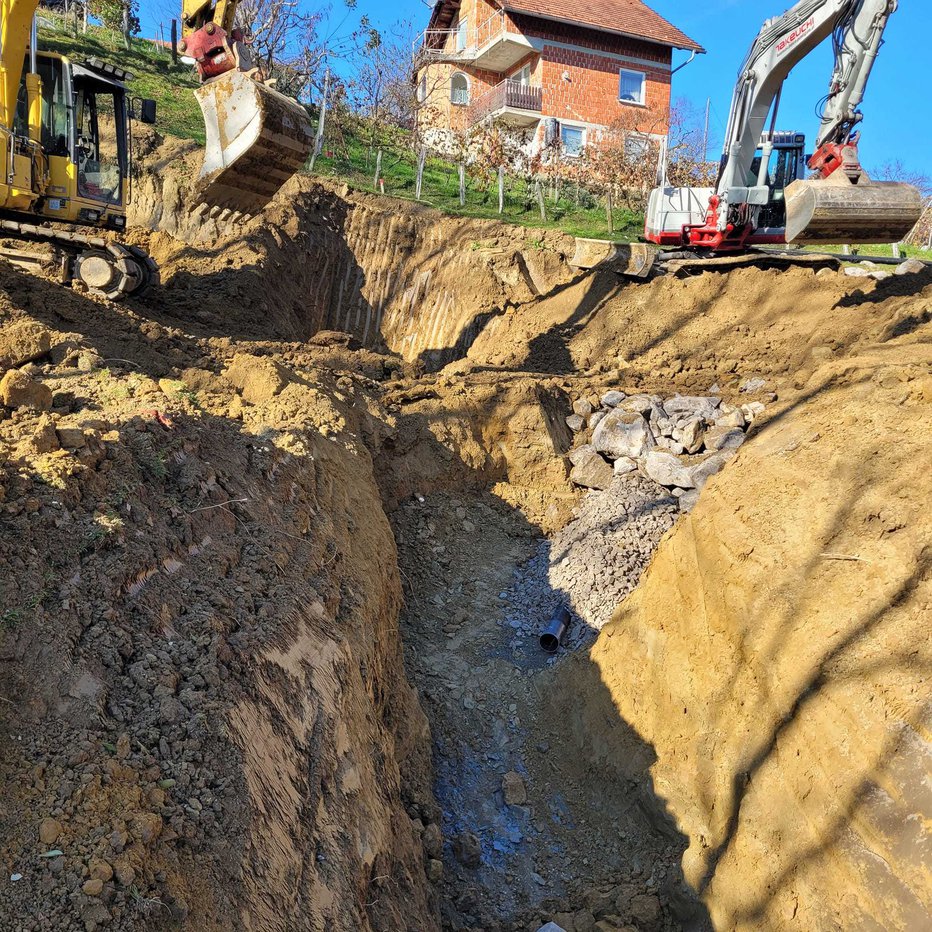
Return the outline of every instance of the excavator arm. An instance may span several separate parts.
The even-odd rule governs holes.
[[[262,209],[287,180],[305,165],[313,144],[313,128],[307,111],[300,103],[276,91],[253,63],[245,33],[235,25],[239,0],[183,0],[182,39],[178,48],[194,61],[202,86],[195,92],[204,117],[206,137],[205,154],[196,201],[229,216],[251,215]]]
[[[758,178],[751,177],[754,158],[769,116],[775,129],[781,89],[791,70],[828,37],[834,36],[836,63],[824,111],[815,154],[809,163],[816,175],[814,180],[794,182],[787,191],[787,242],[895,242],[913,228],[921,212],[921,197],[911,186],[873,183],[859,163],[855,128],[862,118],[859,108],[890,17],[897,10],[897,0],[800,0],[785,14],[767,21],[751,48],[741,70],[731,106],[721,170],[705,225],[690,230],[692,244],[712,249],[725,248],[753,232],[762,209],[768,205],[771,193],[765,179],[773,144],[765,144]]]

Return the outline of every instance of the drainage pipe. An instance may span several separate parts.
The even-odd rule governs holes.
[[[556,654],[569,627],[571,619],[570,612],[565,605],[561,604],[552,617],[547,627],[541,635],[539,640],[541,648],[547,653]]]

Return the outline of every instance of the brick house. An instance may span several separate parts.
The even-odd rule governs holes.
[[[669,131],[673,50],[704,51],[699,45],[639,0],[440,0],[434,6],[428,28],[420,38],[415,55],[421,127],[426,136],[466,130],[486,120],[496,120],[526,135],[529,152],[559,138],[564,156],[573,157],[586,145],[596,142],[607,127],[622,123],[636,135],[660,138]]]

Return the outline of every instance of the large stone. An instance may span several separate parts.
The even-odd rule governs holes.
[[[600,400],[603,407],[608,408],[615,408],[623,402],[624,402],[627,396],[624,392],[612,390],[603,394]]]
[[[16,367],[40,358],[51,351],[51,336],[49,331],[36,322],[30,321],[19,321],[3,326],[0,330],[0,370]]]
[[[658,399],[644,394],[638,394],[629,397],[622,403],[622,407],[627,410],[639,413],[645,416],[649,415],[653,408],[657,405]]]
[[[896,267],[894,274],[900,276],[918,273],[925,271],[930,268],[926,263],[914,258],[909,258]]]
[[[723,428],[737,428],[742,429],[746,426],[747,421],[741,409],[735,408],[726,413],[721,414],[715,421],[715,426]]]
[[[720,398],[704,396],[700,397],[694,396],[676,396],[664,402],[663,407],[668,416],[672,418],[683,415],[713,420],[721,402]]]
[[[480,866],[482,853],[481,844],[477,836],[472,833],[464,832],[453,839],[453,853],[457,860],[467,868],[476,868]]]
[[[705,431],[702,418],[696,418],[689,421],[684,427],[680,429],[678,440],[682,445],[686,453],[693,454],[698,453],[702,448],[704,443]]]
[[[587,418],[591,415],[593,411],[591,403],[585,399],[579,399],[573,403],[573,413],[583,418]]]
[[[431,823],[425,829],[422,838],[425,853],[431,858],[440,858],[442,853],[443,840],[442,833],[440,826],[435,823]]]
[[[52,818],[46,818],[41,821],[38,833],[41,844],[49,845],[54,844],[59,838],[63,832],[63,828],[60,822]]]
[[[636,461],[628,457],[621,457],[615,461],[613,471],[615,476],[623,476],[631,473],[637,471],[638,465]]]
[[[502,779],[502,791],[504,800],[507,805],[523,806],[527,801],[527,792],[524,780],[517,772],[512,771],[505,774]]]
[[[604,490],[610,487],[614,475],[612,467],[604,458],[597,453],[593,452],[573,468],[570,477],[571,482],[575,485],[585,488],[600,490]]]
[[[736,450],[746,441],[746,435],[741,429],[715,426],[705,432],[705,446],[709,451]]]
[[[690,468],[685,465],[674,455],[661,452],[651,452],[646,456],[645,469],[647,474],[652,480],[665,487],[674,488],[690,489],[695,488],[695,482],[692,476]]]
[[[591,444],[586,444],[571,451],[568,455],[570,462],[575,466],[583,462],[596,452],[594,448]]]
[[[714,454],[706,459],[701,463],[690,468],[690,472],[695,488],[701,490],[711,477],[719,473],[733,455],[733,451],[727,451]]]
[[[29,408],[39,411],[49,411],[52,406],[52,392],[48,387],[32,378],[20,370],[9,370],[0,381],[0,403],[11,408]]]
[[[599,423],[593,435],[593,445],[597,451],[614,460],[620,457],[638,458],[645,455],[656,447],[655,438],[647,422],[640,413],[616,408]]]
[[[293,374],[284,366],[267,357],[260,357],[249,354],[237,353],[224,375],[240,392],[244,401],[256,405],[266,403],[281,392],[294,378]]]
[[[630,916],[637,928],[643,932],[659,932],[663,924],[663,919],[661,905],[659,898],[650,894],[641,894],[633,898],[630,903],[629,910]]]
[[[565,419],[567,425],[573,433],[578,433],[584,429],[586,425],[585,419],[581,415],[574,414]]]

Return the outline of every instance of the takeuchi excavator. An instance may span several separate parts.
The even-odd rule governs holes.
[[[158,267],[143,250],[100,233],[124,231],[132,184],[132,120],[155,123],[155,101],[131,98],[127,86],[133,75],[96,57],[81,61],[38,49],[36,14],[39,0],[0,0],[0,256],[26,267],[54,260],[64,281],[115,300],[138,294],[158,281]],[[194,202],[230,218],[257,213],[303,164],[312,147],[311,121],[304,107],[269,87],[263,74],[250,62],[245,37],[232,26],[239,0],[183,0],[185,53],[193,58],[203,85],[195,92],[205,117],[207,148]],[[36,255],[35,244],[43,244],[44,253]]]
[[[860,106],[890,18],[898,8],[897,0],[800,0],[785,14],[767,21],[751,48],[736,84],[717,184],[714,188],[673,188],[664,183],[651,193],[646,221],[646,240],[657,244],[706,254],[734,252],[762,244],[859,243],[896,243],[906,236],[920,219],[924,208],[919,190],[907,184],[873,181],[861,164],[858,152]],[[791,70],[831,35],[834,49],[835,65],[813,154],[805,158],[805,135],[776,132],[782,87]]]

